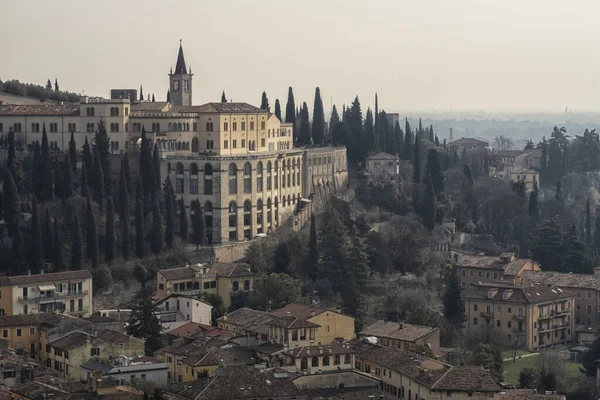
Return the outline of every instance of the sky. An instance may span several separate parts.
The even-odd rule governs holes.
[[[275,99],[279,98],[284,109],[289,85],[293,87],[297,103],[306,101],[312,113],[315,86],[320,87],[327,113],[334,103],[340,108],[358,96],[364,109],[374,106],[374,94],[378,91],[380,108],[406,114],[418,111],[458,111],[563,112],[566,106],[574,110],[600,110],[598,91],[600,84],[600,2],[593,0],[220,0],[161,1],[149,0],[92,1],[72,0],[0,0],[0,80],[14,79],[42,84],[57,77],[61,89],[107,98],[111,88],[137,88],[143,83],[144,94],[154,93],[157,100],[166,100],[169,68],[174,68],[180,39],[183,45],[187,66],[192,68],[194,105],[219,100],[224,89],[228,99],[259,105],[262,91],[266,91],[273,109]]]

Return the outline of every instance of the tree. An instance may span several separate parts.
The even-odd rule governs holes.
[[[528,209],[529,215],[530,217],[537,218],[538,216],[538,195],[537,184],[530,194],[529,201]]]
[[[31,178],[31,185],[34,196],[42,199],[42,191],[43,187],[42,183],[43,179],[42,173],[43,169],[41,155],[41,150],[38,141],[35,141],[34,145],[32,165]]]
[[[129,259],[130,255],[130,247],[129,224],[129,213],[127,208],[120,220],[121,226],[121,236],[122,240],[121,247],[121,254],[125,260]]]
[[[563,256],[563,236],[561,227],[556,216],[544,220],[534,233],[532,242],[530,248],[533,260],[544,266],[544,270],[553,271],[559,271],[561,268],[561,260]]]
[[[107,197],[106,212],[105,236],[104,243],[104,250],[105,262],[110,263],[114,260],[115,256],[115,243],[114,218],[114,205],[112,196]]]
[[[64,253],[63,249],[64,247],[61,234],[59,229],[58,220],[54,217],[53,228],[53,255],[54,253],[53,261],[54,268],[57,272],[64,268]]]
[[[286,107],[285,123],[292,123],[292,126],[295,126],[296,116],[296,111],[295,113],[296,107],[292,87],[290,86],[288,90],[288,97]]]
[[[323,105],[319,87],[316,87],[315,94],[313,110],[312,135],[312,140],[315,145],[323,145],[325,138],[325,119]]]
[[[56,77],[55,79],[54,88],[55,92],[59,92],[59,87],[58,82]]]
[[[179,199],[180,218],[179,231],[179,235],[185,243],[186,241],[187,243],[189,230],[188,227],[188,221],[186,209],[183,199]]]
[[[457,268],[452,268],[448,278],[446,289],[443,297],[444,315],[448,323],[455,329],[462,329],[465,321],[466,321],[465,309],[463,301],[461,297],[461,291]]]
[[[144,208],[143,204],[144,194],[141,181],[142,180],[138,179],[136,194],[135,213],[136,246],[136,256],[141,259],[145,257],[146,253],[144,231]]]
[[[531,389],[537,387],[537,383],[538,373],[534,369],[530,368],[523,368],[519,375],[519,381],[521,389]]]
[[[134,336],[138,338],[144,339],[146,354],[150,354],[162,347],[162,338],[164,330],[157,316],[158,308],[158,304],[154,303],[151,291],[142,289],[136,296],[136,301],[133,305],[131,315],[127,329],[127,334]]]
[[[170,90],[167,91],[166,101],[169,103],[171,103],[171,97]]]
[[[52,84],[50,79],[47,80],[46,89],[48,90],[52,90]]]
[[[364,130],[366,150],[367,153],[374,151],[386,151],[385,142],[381,144],[380,138],[375,136],[374,125],[373,114],[370,108],[368,108],[364,122]]]
[[[318,277],[318,263],[319,259],[318,248],[318,240],[316,227],[316,223],[314,213],[311,216],[311,221],[309,241],[309,248],[308,267],[309,275],[312,280],[316,280]]]
[[[441,167],[438,155],[438,151],[435,149],[430,149],[428,152],[425,171],[425,176],[429,176],[432,182],[434,191],[437,196],[444,190],[444,176]]]
[[[586,244],[579,240],[576,227],[572,222],[563,241],[563,249],[565,249],[567,253],[563,253],[561,269],[564,272],[588,274],[593,272],[593,267],[586,251]]]
[[[282,118],[281,111],[281,107],[279,99],[276,99],[275,104],[275,116],[280,120],[278,121],[283,121]]]
[[[23,189],[23,184],[24,180],[23,173],[19,160],[17,159],[16,152],[15,134],[13,130],[9,128],[8,139],[8,155],[7,159],[6,168],[10,171],[18,192],[21,192]]]
[[[412,160],[413,162],[413,184],[421,182],[421,163],[420,159],[421,151],[421,133],[417,131],[415,140],[413,156]]]
[[[53,238],[53,230],[52,219],[49,212],[48,208],[46,208],[45,217],[43,228],[43,239],[42,243],[43,245],[43,249],[44,259],[50,261],[54,261],[55,256],[54,251],[55,246],[55,242]]]
[[[69,150],[68,150],[71,169],[74,171],[76,170],[77,156],[76,148],[76,144],[74,136],[74,132],[72,129],[69,144]]]
[[[513,140],[502,135],[500,135],[495,137],[494,141],[496,150],[508,150],[512,149],[516,146],[515,145]]]
[[[208,303],[213,307],[211,311],[211,321],[215,321],[219,318],[224,315],[227,310],[224,305],[223,299],[219,295],[215,293],[204,292],[197,296],[202,300]]]
[[[52,165],[50,157],[50,152],[49,143],[46,131],[45,125],[44,123],[43,128],[41,148],[41,161],[42,173],[41,171],[42,180],[41,184],[42,188],[41,197],[42,201],[51,201],[53,198],[53,186],[52,169]]]
[[[150,245],[151,243],[151,250],[157,257],[162,249],[163,241],[163,229],[162,218],[160,212],[160,208],[158,199],[155,199],[153,204],[152,215],[152,227]]]
[[[426,176],[425,187],[425,192],[422,206],[423,222],[426,227],[431,231],[434,229],[436,220],[436,198],[435,191],[432,184],[430,176]]]
[[[600,254],[600,214],[597,213],[595,221],[594,240],[595,248],[596,254]]]
[[[364,160],[365,156],[366,156],[367,146],[364,135],[362,112],[361,105],[357,95],[348,111],[347,109],[347,115],[344,119],[347,123],[350,130],[351,138],[350,146],[348,149],[348,157],[354,162],[358,162]]]
[[[247,249],[244,258],[245,262],[249,264],[253,273],[264,273],[267,269],[267,263],[264,256],[263,251],[263,247],[257,241],[253,241]]]
[[[491,375],[497,381],[501,381],[503,373],[503,363],[502,354],[499,348],[493,345],[485,344],[478,344],[473,351],[473,363],[476,365],[481,365],[484,369],[489,370]]]
[[[263,110],[270,112],[270,108],[269,101],[267,97],[267,95],[265,91],[263,91],[261,100],[261,104],[260,108]]]
[[[155,96],[153,92],[152,96],[152,100],[151,100],[154,104],[155,100]]]
[[[123,157],[122,160],[122,166],[127,190],[130,195],[132,190],[131,185],[131,177],[128,152],[126,152]]]
[[[299,302],[301,294],[301,284],[299,280],[295,279],[288,275],[283,273],[273,273],[256,279],[254,286],[255,291],[250,295],[250,307],[254,309],[265,310],[279,308],[287,304]]]
[[[156,197],[155,191],[156,187],[154,179],[154,172],[155,170],[152,161],[152,151],[150,147],[149,141],[146,137],[146,133],[144,127],[142,127],[139,160],[139,168],[144,197],[141,201],[145,211],[146,210],[151,208],[151,200]]]
[[[221,100],[221,103],[227,103],[227,99],[224,91],[223,89]]]
[[[85,171],[87,187],[86,191],[89,191],[89,188],[93,188],[93,182],[95,173],[94,168],[94,160],[92,156],[91,149],[86,136],[85,138],[85,142],[83,146],[83,156],[82,175],[84,170]],[[83,192],[83,183],[81,191]],[[87,194],[84,196],[87,197]]]
[[[204,218],[200,203],[198,199],[194,199],[190,204],[190,208],[192,227],[191,243],[196,244],[196,251],[198,251],[199,247],[204,245],[205,233],[205,229]]]
[[[81,229],[79,221],[76,214],[73,214],[73,221],[71,233],[72,248],[71,249],[71,261],[70,266],[71,270],[80,270],[83,265],[83,247],[81,235]]]
[[[401,157],[405,160],[411,160],[413,156],[413,152],[414,138],[408,119],[405,119],[405,138],[404,142],[403,157]]]
[[[12,236],[12,268],[9,268],[9,273],[19,275],[23,275],[29,267],[26,258],[26,252],[23,238],[21,230],[21,222],[20,218],[16,220],[16,226],[14,232]]]
[[[44,264],[43,259],[42,230],[37,200],[34,195],[32,202],[31,236],[29,252],[30,261],[29,264],[29,268],[32,273],[38,273],[42,269]]]
[[[88,196],[87,201],[86,221],[87,235],[87,244],[86,248],[87,252],[87,256],[91,261],[93,267],[96,268],[98,265],[98,239],[96,217],[95,217],[90,198]]]
[[[143,91],[142,85],[140,85],[140,94],[139,101],[143,101],[144,100]]]
[[[302,108],[300,114],[300,123],[299,134],[297,138],[298,145],[305,146],[311,144],[311,130],[310,125],[308,108],[306,102],[303,102]]]
[[[106,195],[104,182],[105,182],[103,170],[100,157],[96,153],[94,168],[94,197],[95,201],[99,204],[101,210],[103,209],[103,205],[105,196]]]
[[[52,169],[53,184],[54,190],[54,195],[58,198],[63,198],[62,174],[60,160],[59,162],[58,157],[54,157],[52,164],[53,168]]]
[[[165,242],[169,251],[173,248],[174,238],[174,231],[175,209],[175,196],[173,192],[172,187],[171,181],[169,176],[167,176],[164,187],[165,197]]]
[[[331,143],[333,132],[333,128],[340,122],[340,118],[337,109],[335,105],[333,105],[329,123],[329,130],[328,134],[327,143]]]
[[[556,183],[555,199],[560,202],[562,202],[562,197],[561,182],[559,179]]]
[[[102,171],[104,189],[105,195],[112,195],[111,169],[110,152],[110,139],[107,133],[105,121],[101,119],[97,124],[97,129],[95,135],[95,152],[99,158]]]
[[[587,245],[590,246],[592,245],[592,235],[591,222],[592,216],[591,218],[590,202],[588,197],[586,204],[586,211],[585,240]]]
[[[70,198],[73,194],[74,188],[73,171],[71,167],[70,153],[66,152],[64,158],[60,172],[62,176],[62,182],[61,186],[62,198],[65,199]]]
[[[161,193],[161,187],[162,183],[161,179],[160,164],[161,162],[157,144],[155,144],[153,150],[152,165],[154,170],[153,173],[153,177],[155,181],[154,198],[158,197],[158,194]]]
[[[149,272],[145,266],[141,264],[136,264],[134,268],[133,274],[135,278],[140,284],[142,288],[146,288],[146,283],[151,279],[150,276]]]
[[[9,235],[12,236],[19,230],[21,214],[20,197],[15,181],[14,182],[12,171],[7,167],[5,174],[5,178],[3,184],[3,218],[7,225]]]

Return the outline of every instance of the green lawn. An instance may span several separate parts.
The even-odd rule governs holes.
[[[521,370],[525,368],[532,368],[536,370],[539,368],[538,359],[538,355],[531,356],[518,359],[515,362],[509,361],[504,362],[504,369],[505,381],[509,382],[518,388],[519,385],[519,375]],[[579,369],[581,364],[571,361],[563,361],[565,364],[565,382],[568,389],[573,388],[583,376]]]

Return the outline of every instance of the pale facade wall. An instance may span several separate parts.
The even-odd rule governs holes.
[[[189,322],[193,322],[207,325],[211,325],[211,312],[212,306],[197,299],[185,297],[179,297],[171,297],[160,304],[159,309],[161,311],[179,311],[182,319],[185,323]]]
[[[308,321],[319,325],[321,326],[317,330],[316,344],[321,344],[326,345],[334,342],[336,338],[340,337],[346,340],[352,340],[355,336],[354,318],[331,311],[326,311],[308,319]]]

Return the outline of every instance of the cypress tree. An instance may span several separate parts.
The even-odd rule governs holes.
[[[398,155],[400,159],[403,153],[404,143],[404,133],[401,128],[398,120],[395,122],[394,131],[394,137],[396,145],[395,148],[396,152],[392,154],[394,154]]]
[[[73,171],[71,168],[70,153],[65,153],[64,159],[61,168],[62,182],[61,186],[62,198],[65,199],[70,198],[73,194],[74,188],[73,175]]]
[[[437,147],[440,147],[440,142],[438,137],[436,133],[435,137],[434,142]]]
[[[89,186],[87,177],[88,176],[87,169],[87,168],[84,162],[81,172],[82,176],[80,190],[80,195],[83,197],[88,197],[89,195]]]
[[[316,87],[315,94],[313,110],[312,135],[312,140],[315,145],[323,145],[325,138],[325,119],[323,105],[319,87]]]
[[[528,209],[529,215],[530,217],[537,218],[538,216],[538,194],[537,185],[534,190],[530,193]]]
[[[140,95],[139,100],[142,101],[144,100],[143,93],[142,85],[140,85]]]
[[[169,103],[171,103],[171,97],[170,90],[167,91],[166,101]]]
[[[413,155],[413,148],[414,140],[413,133],[412,133],[410,125],[407,119],[405,119],[405,138],[404,142],[403,157],[401,157],[405,160],[411,160]]]
[[[174,194],[171,189],[172,187],[171,181],[169,176],[167,176],[164,187],[165,195],[165,242],[167,247],[169,251],[173,248],[174,238],[174,227],[175,211]]]
[[[590,246],[592,245],[592,239],[591,218],[590,202],[588,197],[586,204],[586,225],[585,240],[587,245]]]
[[[366,145],[365,151],[367,154],[372,151],[383,151],[387,150],[382,146],[382,144],[379,139],[375,135],[374,126],[373,115],[372,111],[368,108],[364,122],[364,130]]]
[[[121,234],[122,238],[121,247],[121,253],[124,259],[128,260],[130,256],[130,247],[129,224],[129,214],[127,209],[124,216],[120,219],[121,227]]]
[[[261,100],[261,104],[260,108],[263,110],[270,112],[270,107],[267,95],[265,91],[263,91]]]
[[[556,184],[555,199],[560,202],[562,202],[562,198],[561,181],[559,180],[557,180]]]
[[[53,163],[53,173],[52,173],[54,184],[54,192],[57,198],[63,198],[63,191],[62,178],[61,164],[57,157],[55,157]],[[68,168],[70,169],[70,165]]]
[[[333,130],[336,125],[340,122],[340,118],[337,109],[335,105],[333,105],[329,123],[329,129],[328,136],[326,142],[328,143],[332,143]]]
[[[138,182],[136,190],[135,218],[136,242],[136,256],[141,259],[145,258],[146,253],[146,249],[144,233],[144,196],[143,187],[141,182],[138,178]]]
[[[420,157],[421,137],[420,132],[417,132],[416,135],[414,148],[413,161],[413,183],[419,183],[421,180],[421,164]]]
[[[42,140],[41,147],[42,183],[41,181],[42,189],[42,195],[41,199],[44,201],[51,201],[53,198],[53,190],[52,167],[52,163],[50,157],[50,152],[48,139],[46,131],[45,124],[43,126]]]
[[[443,296],[444,315],[448,323],[455,329],[461,329],[466,319],[464,303],[461,296],[461,291],[457,268],[452,268],[448,280],[445,292]]]
[[[221,103],[227,103],[227,101],[226,96],[224,91],[222,92]]]
[[[152,218],[151,245],[151,250],[157,257],[162,249],[163,241],[163,229],[162,218],[160,212],[159,200],[156,197],[153,203]]]
[[[423,202],[423,222],[426,227],[431,231],[435,228],[436,214],[436,197],[435,192],[431,178],[428,174],[425,179],[425,183],[426,187]]]
[[[318,242],[315,217],[312,213],[311,218],[310,234],[309,241],[309,275],[314,282],[318,277],[318,247],[317,249]]]
[[[154,167],[153,176],[155,181],[154,196],[154,197],[158,197],[157,194],[161,192],[161,188],[162,180],[161,182],[160,161],[160,157],[158,149],[158,146],[155,144],[154,146],[152,162],[153,162],[153,169]]]
[[[425,171],[425,175],[430,177],[432,181],[433,187],[436,195],[439,195],[443,191],[445,186],[444,181],[444,177],[439,160],[438,151],[434,149],[430,149],[428,152]]]
[[[114,219],[114,205],[112,196],[107,197],[106,212],[105,236],[104,245],[104,250],[105,262],[110,263],[114,260],[115,256],[115,242]]]
[[[73,226],[71,234],[72,245],[71,254],[71,261],[70,266],[71,270],[80,270],[83,265],[83,250],[82,237],[81,227],[78,219],[76,214],[74,212],[73,217]]]
[[[105,181],[102,167],[102,163],[98,154],[97,153],[95,160],[94,170],[95,174],[94,177],[94,197],[95,201],[99,204],[101,210],[103,210],[103,204],[105,196],[105,187],[104,183]]]
[[[145,194],[143,205],[151,204],[148,200],[154,196],[153,191],[154,186],[153,175],[154,170],[152,164],[152,151],[149,144],[144,127],[142,127],[141,136],[141,140],[139,160],[139,168],[141,180],[142,180],[143,192]]]
[[[292,87],[290,86],[288,90],[288,97],[286,107],[285,123],[292,123],[293,135],[294,140],[297,140],[296,125],[296,107]]]
[[[597,254],[600,254],[600,213],[597,213],[595,221],[595,230],[594,234],[595,250]]]
[[[433,143],[435,143],[435,135],[433,130],[433,126],[431,125],[430,124],[429,131],[429,140]],[[438,143],[439,145],[439,141],[438,139]]]
[[[96,219],[94,214],[90,197],[88,197],[87,200],[86,223],[87,233],[87,247],[86,245],[87,256],[91,261],[92,266],[95,268],[98,266],[98,239]]]
[[[53,261],[54,268],[57,272],[63,269],[64,265],[63,242],[60,233],[57,219],[54,217],[53,224],[53,252],[54,254]]]
[[[188,241],[188,231],[189,233],[188,225],[188,221],[185,204],[182,198],[179,202],[180,216],[179,235],[185,243],[186,242]]]
[[[45,216],[43,231],[43,241],[44,259],[50,261],[54,261],[55,257],[53,248],[56,242],[53,239],[53,231],[52,220],[49,213],[49,209],[46,209]]]
[[[378,95],[376,91],[375,96],[375,107],[374,126],[374,133],[376,137],[379,136],[379,118],[380,118],[378,102]],[[381,144],[382,142],[379,138],[379,143]]]
[[[34,195],[32,202],[31,236],[29,254],[30,259],[29,268],[32,273],[38,273],[44,266],[43,257],[42,232],[38,205],[37,200]]]
[[[196,250],[198,250],[200,246],[204,246],[205,230],[204,219],[202,210],[198,199],[196,199],[191,202],[190,206],[192,225],[192,231],[191,242],[196,245]]]
[[[119,189],[119,216],[121,219],[125,218],[125,215],[129,213],[127,211],[129,204],[129,195],[126,181],[124,165],[124,159],[122,159],[120,172]]]
[[[56,77],[55,79],[54,88],[55,92],[59,92],[59,87],[58,82]]]
[[[93,187],[94,171],[94,160],[92,156],[91,149],[86,135],[85,140],[83,147],[83,161],[82,170],[85,169],[88,189]]]
[[[50,79],[47,80],[46,89],[48,90],[52,90],[52,84]]]
[[[21,231],[21,220],[17,218],[12,239],[13,262],[12,268],[9,268],[9,272],[13,274],[20,275],[24,275],[29,267],[25,255],[26,257],[25,243],[24,245],[23,235]]]
[[[154,104],[155,100],[155,96],[153,92],[152,96],[152,100],[151,100]]]
[[[42,198],[42,188],[43,190],[42,181],[43,179],[42,174],[43,168],[42,164],[41,151],[40,146],[38,140],[34,144],[33,159],[32,163],[31,180],[32,190],[35,197]]]
[[[76,144],[73,131],[71,131],[71,135],[69,143],[69,147],[68,151],[70,159],[70,164],[72,171],[76,170],[77,157],[76,148]]]
[[[362,112],[360,102],[357,95],[356,96],[349,110],[347,110],[348,115],[346,120],[351,132],[351,145],[349,149],[349,158],[354,162],[361,161],[366,157],[367,144],[364,136]]]
[[[300,124],[299,133],[297,141],[301,146],[305,146],[310,144],[311,140],[311,133],[308,108],[306,102],[304,102],[300,114]]]
[[[16,156],[16,151],[15,134],[13,130],[9,128],[8,139],[8,154],[6,167],[10,171],[18,192],[21,192],[23,189],[23,184],[24,180],[23,173],[20,163]]]
[[[104,193],[108,196],[112,195],[111,172],[110,149],[110,139],[107,133],[105,121],[101,119],[97,124],[97,130],[95,134],[95,151],[101,163],[103,179]]]
[[[6,222],[9,236],[14,236],[16,232],[20,229],[20,221],[21,215],[20,196],[16,184],[13,178],[12,171],[7,168],[5,174],[5,178],[3,184],[3,218]]]
[[[275,104],[275,116],[280,120],[278,121],[282,121],[281,110],[280,102],[279,99],[276,99]]]

